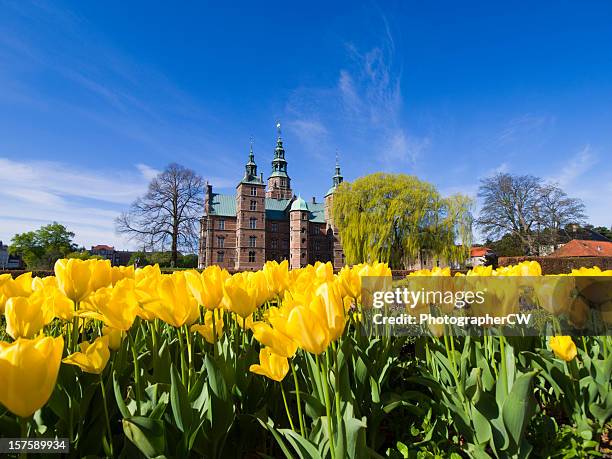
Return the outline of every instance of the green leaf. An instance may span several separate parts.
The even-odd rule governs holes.
[[[320,454],[315,445],[307,439],[298,434],[290,429],[279,429],[278,431],[282,434],[293,447],[298,454],[301,459],[322,459]]]
[[[533,371],[520,375],[515,381],[512,390],[503,404],[502,413],[504,424],[509,435],[515,445],[520,445],[525,428],[534,412],[535,408],[535,399],[533,395],[532,384],[533,379],[538,372]]]
[[[165,453],[165,443],[164,426],[162,421],[138,416],[122,419],[123,430],[127,438],[148,458],[152,458],[160,456]]]
[[[123,418],[127,418],[131,416],[131,415],[128,409],[122,396],[120,387],[117,379],[117,375],[114,370],[112,375],[113,383],[113,389],[118,408]]]
[[[170,398],[171,406],[175,422],[179,430],[184,433],[188,433],[192,422],[192,409],[189,403],[187,391],[181,380],[176,369],[172,363],[170,370],[171,376],[171,383]]]

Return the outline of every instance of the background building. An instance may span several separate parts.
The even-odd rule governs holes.
[[[244,178],[237,184],[235,195],[214,194],[212,185],[207,184],[203,217],[201,219],[198,265],[201,268],[215,264],[232,271],[260,269],[267,260],[289,260],[290,268],[298,268],[317,261],[331,261],[337,269],[344,265],[344,257],[337,230],[332,221],[331,210],[334,192],[343,179],[337,161],[331,187],[327,192],[323,202],[317,202],[315,197],[307,202],[293,193],[282,140],[279,129],[270,175],[265,183],[262,174],[258,175],[252,145],[245,168]]]

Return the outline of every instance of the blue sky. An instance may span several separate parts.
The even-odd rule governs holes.
[[[232,192],[242,173],[252,135],[258,168],[267,177],[274,148],[276,119],[282,122],[289,171],[296,194],[321,197],[330,186],[337,149],[346,180],[376,171],[412,173],[437,185],[442,193],[476,193],[479,180],[496,171],[534,174],[560,183],[570,195],[584,199],[591,223],[612,226],[612,3],[530,2],[507,4],[452,2],[306,2],[296,6],[286,2],[246,2],[229,7],[216,2],[181,2],[180,8],[165,2],[7,2],[0,0],[0,240],[8,241],[14,234],[57,219],[74,231],[80,244],[108,243],[126,249],[132,245],[114,234],[113,217],[146,189],[147,180],[171,161],[182,163],[210,179],[218,192]]]

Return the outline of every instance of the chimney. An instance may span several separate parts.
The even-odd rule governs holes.
[[[264,173],[260,172],[260,181],[263,182],[263,174]]]
[[[313,196],[312,199],[312,204],[316,204],[316,197]]]

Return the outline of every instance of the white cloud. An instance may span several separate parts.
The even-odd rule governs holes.
[[[121,210],[127,208],[132,201],[145,192],[150,176],[155,170],[147,165],[139,164],[133,171],[120,173],[111,170],[99,171],[75,168],[69,164],[47,161],[18,161],[0,157],[0,223],[0,239],[7,242],[16,233],[32,230],[56,220],[77,234],[75,239],[78,244],[87,246],[99,243],[109,243],[121,247],[128,247],[127,242],[114,233],[114,220]]]
[[[565,164],[557,174],[548,178],[550,182],[557,183],[562,187],[570,185],[577,179],[590,170],[596,164],[597,160],[594,154],[592,153],[590,145],[587,145],[577,153],[568,161]]]
[[[156,177],[161,171],[160,171],[149,166],[141,163],[136,165],[137,169],[141,172],[142,176],[149,181]]]

